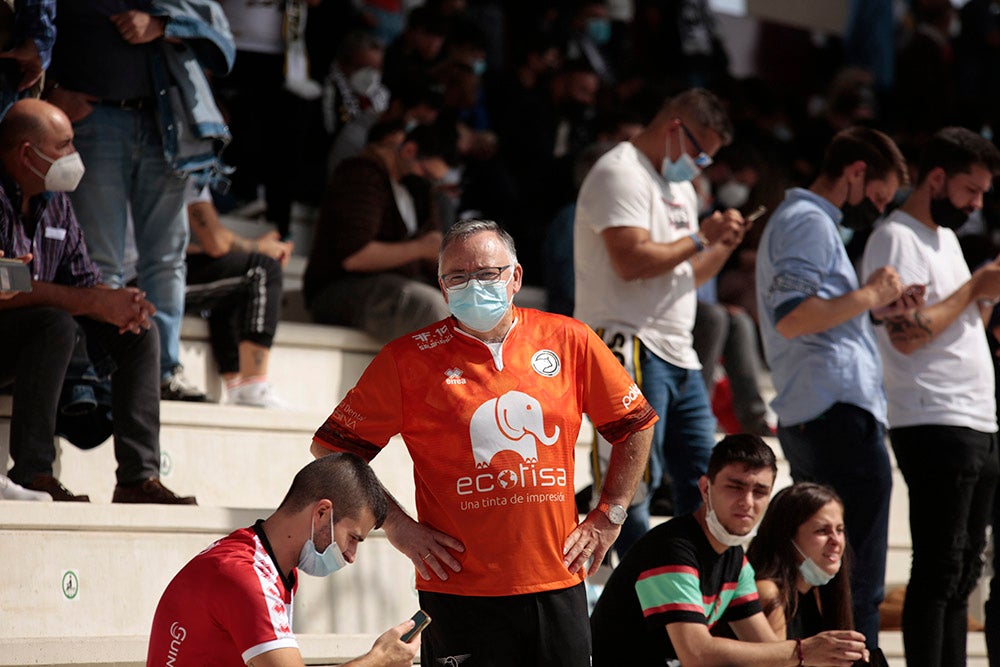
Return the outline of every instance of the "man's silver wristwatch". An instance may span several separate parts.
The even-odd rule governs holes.
[[[622,525],[625,521],[627,517],[627,513],[626,508],[620,505],[607,503],[602,501],[596,508],[606,514],[611,522],[616,525]]]

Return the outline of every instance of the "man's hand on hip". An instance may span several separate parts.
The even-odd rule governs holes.
[[[411,560],[424,580],[431,580],[431,571],[442,581],[449,579],[445,565],[456,573],[461,571],[461,565],[448,550],[464,552],[464,545],[453,537],[419,523],[402,511],[392,512],[383,527],[392,545]]]
[[[594,509],[587,516],[566,539],[563,550],[564,556],[564,564],[571,573],[575,573],[584,566],[589,558],[594,557],[587,574],[592,575],[597,572],[605,555],[619,535],[621,527],[612,523],[604,512]]]

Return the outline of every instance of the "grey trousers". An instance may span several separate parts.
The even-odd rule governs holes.
[[[335,281],[320,291],[309,306],[310,313],[317,323],[340,325],[362,329],[374,337],[386,342],[449,316],[449,311],[442,295],[436,287],[392,273],[384,273],[367,276],[349,277]]]

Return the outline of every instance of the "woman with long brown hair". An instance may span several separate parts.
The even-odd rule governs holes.
[[[844,529],[844,503],[830,487],[809,483],[799,483],[784,489],[775,495],[746,556],[756,572],[757,586],[764,612],[779,639],[805,638],[824,630],[854,628],[849,582],[850,572]]]

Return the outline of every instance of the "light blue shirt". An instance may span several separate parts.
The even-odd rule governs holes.
[[[777,395],[771,405],[783,427],[816,419],[835,403],[848,403],[868,410],[881,424],[886,424],[886,400],[882,382],[882,368],[872,325],[867,312],[824,332],[787,339],[777,332],[775,323],[809,296],[832,300],[859,288],[856,272],[847,255],[837,227],[842,215],[839,209],[826,199],[806,189],[795,188],[787,191],[785,200],[774,212],[763,233],[759,248],[756,269],[756,287],[761,334],[766,359],[771,369]]]

